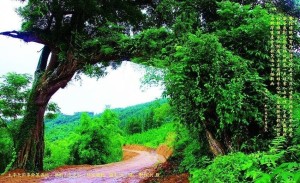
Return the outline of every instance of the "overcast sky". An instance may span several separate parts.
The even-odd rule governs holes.
[[[110,105],[112,108],[123,107],[151,101],[157,98],[160,98],[162,92],[160,88],[156,87],[153,87],[143,92],[140,88],[140,80],[143,76],[144,70],[137,65],[129,62],[124,62],[119,69],[110,71],[108,75],[97,81],[83,76],[82,82],[76,81],[71,81],[65,89],[61,89],[52,97],[52,101],[57,102],[62,112],[66,114],[72,114],[79,111],[88,111],[97,113],[102,112],[106,105]],[[8,72],[27,73],[33,75],[39,56],[42,45],[31,43],[24,43],[19,40],[2,36],[0,36],[0,75],[4,75]],[[16,1],[12,0],[0,0],[0,32],[15,30],[19,30],[21,25],[21,19],[15,12],[15,8],[21,4]]]

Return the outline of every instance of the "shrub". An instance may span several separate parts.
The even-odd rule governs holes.
[[[202,155],[204,150],[205,150],[204,145],[199,142],[195,134],[191,131],[184,125],[179,123],[177,123],[176,127],[176,131],[177,135],[176,138],[174,145],[174,153],[170,160],[177,164],[178,164],[179,172],[184,172],[189,171],[195,168],[199,168],[201,166],[205,167],[209,162],[209,158],[206,156],[200,156]]]
[[[73,135],[69,136],[71,137],[65,139],[59,140],[52,142],[46,141],[46,145],[44,161],[44,170],[50,170],[63,165],[67,164],[68,161],[70,156],[70,144],[74,141],[76,141],[76,137]]]
[[[0,161],[1,159],[0,168],[0,174],[4,172],[5,172],[6,168],[11,162],[13,159],[15,155],[14,145],[13,140],[7,128],[5,127],[1,127],[0,125]]]
[[[91,119],[87,114],[83,114],[80,120],[80,125],[77,130],[79,135],[78,139],[71,145],[70,150],[70,155],[69,164],[102,164],[114,162],[121,160],[123,155],[122,148],[123,139],[122,138],[120,129],[118,128],[119,120],[115,113],[108,109],[100,116],[102,117]]]
[[[248,155],[241,152],[232,153],[224,156],[220,156],[216,157],[212,163],[205,168],[199,169],[195,169],[191,171],[191,182],[196,182],[218,183],[225,182],[238,183],[242,182],[273,183],[281,182],[288,183],[295,183],[300,181],[300,163],[297,161],[299,157],[296,152],[300,151],[300,146],[294,146],[283,150],[283,146],[285,139],[281,137],[274,139],[271,147],[268,152],[259,152],[253,153]],[[292,154],[297,157],[292,158],[291,155]]]

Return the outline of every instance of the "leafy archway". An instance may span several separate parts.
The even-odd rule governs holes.
[[[35,78],[27,106],[27,110],[18,136],[17,149],[18,157],[14,167],[34,171],[41,171],[43,167],[44,141],[44,124],[43,120],[46,106],[50,99],[60,88],[64,88],[76,73],[83,72],[92,76],[101,76],[104,72],[106,67],[112,64],[116,66],[123,60],[128,60],[161,68],[168,68],[168,73],[165,78],[167,86],[167,94],[173,99],[173,103],[177,108],[182,121],[198,132],[200,139],[206,131],[206,138],[219,149],[218,154],[230,148],[234,131],[233,125],[247,126],[254,123],[253,129],[261,130],[261,117],[262,97],[266,89],[274,93],[274,88],[266,86],[269,81],[268,76],[270,68],[268,64],[269,38],[269,19],[272,14],[278,13],[261,7],[266,5],[260,1],[234,1],[238,3],[201,0],[189,1],[165,0],[158,1],[144,0],[139,1],[127,0],[123,1],[115,0],[106,1],[84,0],[69,0],[65,1],[55,0],[29,0],[26,6],[17,10],[24,20],[21,31],[2,32],[1,35],[21,39],[27,42],[36,42],[44,45],[36,71]],[[240,110],[254,110],[253,114],[246,115]],[[248,101],[247,96],[255,103],[254,107],[246,104],[252,104]],[[237,92],[242,92],[242,95],[233,95]],[[224,71],[222,67],[232,67]],[[230,102],[239,102],[232,106]],[[235,113],[235,107],[240,111]],[[214,129],[220,127],[222,131]],[[202,93],[207,91],[208,95]]]

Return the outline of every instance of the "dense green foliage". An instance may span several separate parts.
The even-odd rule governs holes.
[[[149,29],[136,36],[130,48],[143,52],[140,57],[135,58],[136,62],[145,63],[146,61],[158,67],[166,69],[163,80],[166,87],[166,93],[170,98],[170,104],[174,107],[181,121],[188,126],[191,131],[194,127],[199,131],[195,134],[199,141],[206,141],[206,133],[210,132],[215,140],[220,142],[219,148],[226,152],[243,150],[245,152],[253,152],[259,150],[266,150],[270,141],[276,136],[274,126],[276,119],[276,99],[283,96],[277,95],[275,87],[270,85],[270,66],[269,62],[271,46],[270,41],[270,27],[271,17],[288,17],[264,6],[258,5],[251,2],[238,3],[227,1],[218,2],[212,1],[214,5],[208,5],[214,8],[214,19],[205,19],[202,25],[195,17],[199,12],[196,5],[197,1],[181,2],[174,3],[173,8],[177,6],[178,10],[173,26],[167,28]],[[267,123],[270,128],[266,131],[264,124],[264,105],[268,106],[268,119]],[[293,82],[296,87],[299,82],[299,78],[295,77]],[[298,63],[295,57],[295,68],[299,67]]]
[[[176,136],[175,142],[173,146],[174,146],[174,153],[171,158],[172,159],[169,160],[177,165],[177,171],[181,173],[189,171],[196,169],[194,168],[204,167],[210,163],[210,159],[206,156],[200,156],[209,150],[204,148],[203,149],[205,141],[204,143],[195,138],[193,133],[198,133],[195,131],[190,131],[186,126],[181,123],[182,124],[177,124],[175,131],[177,135]]]
[[[157,100],[150,102],[133,106],[131,106],[121,109],[113,109],[119,116],[121,121],[120,126],[120,127],[124,129],[126,133],[131,134],[143,132],[153,128],[159,127],[161,125],[166,122],[171,121],[172,116],[172,112],[167,109],[169,106],[166,99],[157,99]],[[160,108],[166,108],[161,111]]]
[[[272,160],[279,164],[269,169],[265,169],[265,163],[253,165],[250,169],[255,167],[261,171],[259,175],[243,176],[245,169],[241,169],[243,161],[237,159],[245,157],[261,163],[265,158],[264,153],[268,154],[269,145],[276,135],[275,131],[276,121],[276,100],[282,100],[282,96],[278,95],[275,87],[270,85],[270,74],[271,66],[270,62],[271,38],[270,27],[271,17],[282,18],[288,18],[285,4],[275,3],[275,6],[267,3],[261,5],[255,1],[211,1],[187,1],[183,2],[175,1],[168,7],[162,3],[160,8],[165,8],[164,10],[176,9],[174,16],[167,16],[173,20],[167,27],[149,29],[136,36],[130,48],[139,52],[140,56],[135,58],[134,62],[150,64],[160,68],[163,73],[159,78],[154,74],[147,77],[147,82],[151,84],[158,80],[162,80],[166,88],[165,95],[169,96],[171,106],[175,108],[176,113],[182,123],[187,129],[179,132],[178,138],[175,148],[174,161],[178,161],[180,170],[196,172],[192,181],[197,182],[244,182],[259,181],[261,175],[271,174],[264,182],[289,181],[279,176],[287,177],[287,170],[285,166],[292,168],[292,177],[299,173],[298,163],[299,159],[290,159],[288,155]],[[294,71],[293,76],[294,98],[299,94],[299,54],[293,53]],[[289,154],[288,147],[299,146],[298,128],[296,128],[293,145],[290,138],[285,140],[286,144],[282,152]],[[299,43],[297,35],[300,27],[296,24],[293,34],[293,47],[298,49]],[[232,153],[228,156],[219,157],[208,166],[212,158],[212,152],[214,155]],[[299,126],[299,115],[294,113],[293,122],[294,128]],[[268,120],[264,121],[264,106],[268,106]],[[272,174],[272,172],[281,168],[284,175]],[[299,100],[294,100],[294,105],[299,105]],[[288,178],[292,182],[299,179],[295,178]],[[194,168],[201,168],[201,170],[193,171]],[[284,135],[285,129],[279,132]],[[205,2],[207,10],[203,10]],[[279,58],[286,53],[281,52]],[[273,152],[274,157],[279,155]],[[230,165],[236,162],[235,166]],[[200,21],[197,17],[201,17]]]
[[[299,126],[300,122],[300,102],[296,102],[294,105],[294,119],[295,117],[294,124],[295,130],[294,130],[295,132],[293,140],[293,144],[300,144],[300,124]],[[298,93],[295,97],[296,101],[300,101],[300,94]]]
[[[51,169],[61,165],[70,164],[102,164],[119,161],[122,157],[122,147],[123,141],[122,132],[118,126],[120,121],[115,113],[107,109],[103,113],[100,117],[96,117],[92,118],[86,113],[82,113],[79,123],[72,132],[74,133],[69,133],[68,136],[58,138],[58,140],[50,139],[54,141],[47,141],[46,146],[46,156],[44,160],[45,165],[45,169]],[[62,129],[67,129],[66,127]]]
[[[248,61],[238,57],[223,49],[215,36],[203,34],[203,36],[200,32],[188,37],[187,45],[177,48],[175,55],[179,61],[175,63],[167,77],[171,82],[167,84],[167,90],[169,89],[172,100],[171,101],[179,112],[183,122],[193,126],[203,133],[205,129],[213,132],[220,139],[228,137],[234,146],[233,148],[238,149],[242,145],[237,142],[244,142],[254,136],[257,136],[259,132],[259,126],[262,126],[262,114],[259,108],[263,107],[263,103],[254,106],[255,102],[262,101],[263,97],[263,85],[259,82],[261,79],[257,73],[248,71],[249,65]],[[237,139],[237,135],[244,139]],[[183,88],[179,91],[175,88]],[[176,69],[181,66],[183,69]],[[254,94],[257,99],[253,99]],[[243,137],[239,135],[245,133]],[[235,128],[238,124],[239,128]]]
[[[136,113],[133,114],[135,115],[128,115],[128,117],[124,118],[124,125],[125,131],[129,134],[139,133],[144,132],[151,129],[157,128],[164,124],[165,123],[172,121],[174,119],[173,114],[174,114],[166,100],[157,100],[153,102],[152,102],[150,106],[149,106],[143,110],[142,110],[140,114]]]
[[[10,165],[9,165],[14,158],[15,154],[14,144],[13,139],[9,130],[6,125],[7,124],[1,124],[0,127],[0,156],[1,160],[0,167],[0,174],[4,172],[5,171],[7,166],[12,166]]]
[[[192,176],[191,181],[196,183],[197,182],[205,182],[209,183],[222,182],[233,182],[231,183],[245,182],[295,182],[295,183],[300,181],[300,162],[299,164],[300,147],[299,145],[290,147],[286,149],[283,148],[285,141],[284,137],[280,137],[273,140],[271,147],[269,151],[263,152],[258,152],[250,154],[245,154],[241,152],[237,152],[229,154],[225,156],[221,156],[216,158],[212,163],[205,168],[197,170],[192,171]],[[286,162],[286,159],[289,159],[289,162]]]
[[[136,123],[138,132],[141,132],[143,126],[143,131],[145,131],[154,127],[154,125],[159,126],[167,122],[171,122],[173,118],[173,114],[170,110],[170,107],[166,99],[159,99],[154,101],[127,107],[123,108],[110,109],[117,114],[120,120],[119,126],[125,133],[132,134],[130,131],[135,131],[131,128],[129,126]],[[72,115],[59,114],[53,119],[46,118],[45,122],[46,136],[46,140],[52,142],[56,140],[64,139],[66,137],[71,133],[74,132],[75,128],[79,125],[80,118],[83,113],[79,112]],[[95,114],[90,112],[86,113],[91,117],[99,117],[103,114]]]
[[[78,138],[75,138],[74,142],[69,149],[71,149],[69,162],[72,164],[102,164],[114,162],[122,160],[122,146],[123,142],[121,132],[118,126],[120,121],[119,120],[115,113],[110,110],[106,110],[101,116],[100,118],[94,118],[93,120],[87,115],[83,114],[81,118],[79,128],[78,126],[77,132]]]
[[[33,105],[37,98],[49,98],[61,87],[65,87],[74,74],[82,72],[94,77],[104,76],[106,67],[111,64],[116,68],[120,60],[127,60],[160,69],[146,77],[146,83],[161,82],[165,85],[164,95],[169,98],[168,103],[160,101],[139,106],[134,106],[125,110],[119,109],[115,110],[121,120],[110,110],[106,110],[100,117],[91,118],[85,113],[78,119],[67,122],[62,114],[45,129],[53,133],[47,136],[47,145],[45,163],[46,169],[65,164],[100,164],[120,160],[122,153],[121,148],[124,143],[129,144],[138,143],[155,148],[173,134],[169,131],[176,131],[175,152],[171,160],[177,163],[180,172],[190,171],[192,182],[299,182],[299,158],[300,116],[299,112],[300,72],[300,58],[298,53],[300,42],[299,33],[300,27],[297,21],[290,34],[293,38],[291,53],[293,57],[293,75],[292,82],[294,102],[293,118],[288,114],[294,124],[275,129],[277,116],[276,105],[277,101],[285,101],[284,97],[277,90],[276,86],[270,85],[270,50],[274,48],[271,42],[272,35],[270,30],[272,18],[289,19],[289,15],[299,16],[299,8],[296,1],[220,0],[191,0],[187,1],[171,0],[145,1],[96,1],[92,0],[82,1],[43,1],[29,0],[28,4],[18,10],[24,21],[22,29],[30,36],[20,39],[41,43],[53,53],[49,64],[41,62],[43,72],[33,89],[29,104],[33,111],[28,112],[23,125],[26,132],[20,131],[21,137],[28,137],[34,126],[38,106]],[[37,152],[43,152],[41,147],[30,147],[30,162],[27,169],[40,169],[40,165],[34,158]],[[276,58],[282,58],[288,55],[288,39],[285,34],[276,40],[283,39],[282,51],[276,50]],[[11,118],[18,116],[18,111],[2,111],[2,116],[7,115]],[[12,148],[11,141],[0,143],[6,151]],[[2,152],[5,162],[13,156]],[[0,129],[4,134],[8,134],[5,123]],[[286,136],[288,130],[290,137],[284,138],[279,135]],[[179,120],[179,124],[167,123]],[[269,115],[264,119],[266,109]],[[4,105],[4,100],[0,101],[0,106]],[[23,34],[14,33],[11,37]],[[20,139],[21,146],[25,139]],[[59,152],[65,153],[60,157]],[[32,142],[39,142],[37,138]],[[52,105],[52,109],[58,108]]]
[[[165,142],[166,141],[168,137],[172,136],[172,131],[174,134],[175,130],[175,124],[173,123],[167,123],[157,128],[151,129],[142,133],[136,133],[132,135],[129,135],[125,137],[125,144],[139,144],[143,145],[147,147],[153,148],[157,148],[160,144]]]
[[[259,6],[254,8],[227,1],[218,4],[218,12],[219,19],[209,24],[214,31],[201,31],[190,27],[196,22],[191,22],[191,25],[187,25],[182,22],[177,22],[178,25],[187,26],[185,30],[181,30],[179,37],[175,38],[172,34],[167,31],[162,29],[144,32],[144,37],[137,37],[137,41],[147,41],[141,38],[148,36],[156,41],[156,36],[164,36],[170,39],[178,39],[170,43],[158,41],[155,48],[157,49],[161,47],[161,54],[153,56],[150,60],[155,60],[167,65],[166,73],[164,78],[166,89],[166,94],[170,96],[170,102],[175,108],[182,122],[190,126],[190,128],[198,128],[199,139],[206,140],[204,135],[206,130],[210,131],[214,137],[221,141],[226,151],[233,150],[239,150],[245,144],[251,144],[252,139],[257,139],[257,143],[265,141],[273,135],[272,130],[266,134],[263,133],[263,107],[266,103],[270,108],[270,119],[274,117],[275,104],[271,93],[265,93],[265,89],[270,89],[272,93],[274,89],[266,86],[269,67],[266,63],[268,62],[269,38],[269,24],[271,15],[264,9]],[[274,120],[270,120],[270,127],[274,124]],[[267,94],[269,100],[265,101],[264,98]],[[264,144],[257,144],[260,146],[264,147]],[[254,148],[249,151],[258,150]]]
[[[16,154],[15,151],[15,144],[16,136],[15,138],[16,133],[19,129],[18,127],[20,123],[22,117],[24,113],[26,101],[28,95],[30,82],[31,77],[27,74],[8,73],[5,75],[1,76],[0,91],[0,137],[0,157],[1,161],[0,166],[0,174],[6,170],[6,167],[11,167],[11,164],[14,159]]]
[[[7,74],[2,76],[1,79],[2,80],[0,84],[0,120],[5,120],[3,119],[10,120],[15,120],[22,116],[23,116],[25,108],[26,100],[29,93],[29,85],[31,81],[31,77],[27,74],[7,73]]]
[[[161,99],[150,102],[124,108],[110,109],[105,110],[103,113],[95,115],[94,113],[76,113],[73,115],[69,115],[59,114],[55,119],[46,119],[46,148],[44,162],[44,169],[49,170],[67,164],[101,164],[118,161],[122,155],[121,148],[123,144],[140,144],[154,148],[163,142],[167,143],[167,139],[172,137],[172,131],[174,131],[174,123],[169,123],[172,117],[170,111],[170,107],[165,99]],[[146,129],[145,127],[143,133],[136,133],[132,135],[130,132],[135,130],[129,126],[137,121],[132,119],[138,119],[137,124],[139,128],[143,125],[149,123],[148,126],[151,126],[154,122],[159,120],[159,126]],[[151,119],[149,113],[153,112]]]
[[[44,162],[44,168],[45,170],[49,170],[68,164],[70,156],[70,146],[73,141],[75,136],[77,135],[73,134],[69,136],[70,137],[59,140],[52,142],[46,140],[45,143],[45,156],[43,160]]]

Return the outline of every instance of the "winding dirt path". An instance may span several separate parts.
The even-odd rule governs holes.
[[[134,150],[124,148],[124,153],[132,153],[137,155],[132,158],[119,162],[103,165],[89,165],[67,166],[61,167],[50,172],[45,172],[44,174],[32,175],[17,173],[6,174],[5,176],[0,176],[0,183],[136,183],[141,182],[146,179],[150,177],[160,176],[154,172],[154,168],[160,163],[165,162],[165,158],[158,154],[157,154],[155,150],[148,151]]]

